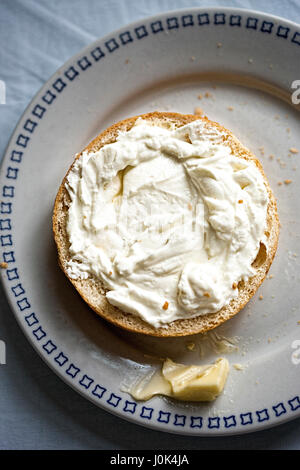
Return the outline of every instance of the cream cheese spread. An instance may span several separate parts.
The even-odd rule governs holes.
[[[139,118],[131,130],[119,133],[116,142],[104,146],[97,152],[84,152],[75,162],[67,178],[66,187],[71,199],[68,211],[67,228],[71,258],[67,265],[67,275],[74,279],[86,279],[92,276],[100,280],[107,291],[107,301],[123,310],[136,315],[155,327],[165,326],[174,320],[190,318],[218,311],[238,295],[237,283],[254,275],[256,270],[251,266],[257,255],[261,242],[265,242],[268,196],[263,177],[253,162],[237,157],[224,141],[222,132],[198,120],[177,129],[158,126]]]

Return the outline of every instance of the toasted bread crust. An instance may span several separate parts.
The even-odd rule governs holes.
[[[266,235],[268,239],[268,250],[261,244],[261,248],[253,265],[256,269],[256,275],[245,282],[238,283],[239,295],[219,311],[215,313],[203,315],[190,319],[177,320],[164,327],[156,328],[134,315],[123,312],[109,303],[106,298],[106,290],[100,280],[93,277],[83,280],[69,278],[66,268],[66,263],[70,259],[68,238],[66,228],[68,208],[70,201],[65,185],[66,179],[76,160],[82,153],[78,154],[63,180],[56,197],[53,215],[53,232],[58,252],[58,259],[60,267],[86,303],[98,314],[110,322],[129,331],[160,337],[170,337],[191,335],[205,332],[218,326],[238,313],[247,303],[257,290],[265,278],[271,265],[277,249],[279,230],[279,221],[277,211],[276,201],[260,163],[257,159],[248,149],[244,147],[232,133],[219,124],[198,116],[164,112],[155,112],[128,118],[113,125],[96,137],[83,151],[91,152],[97,151],[106,144],[114,142],[120,131],[129,131],[139,117],[162,126],[174,125],[180,127],[196,120],[201,120],[209,125],[214,127],[224,133],[224,142],[231,147],[233,153],[241,158],[253,161],[263,176],[269,196],[269,202],[267,210],[267,226]]]

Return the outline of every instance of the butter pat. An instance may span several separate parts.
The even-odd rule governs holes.
[[[183,401],[212,401],[218,397],[223,391],[229,371],[229,364],[227,359],[223,358],[218,358],[214,364],[201,366],[178,364],[169,359],[164,361],[161,371],[157,371],[149,377],[148,374],[134,386],[130,388],[129,393],[137,400],[147,400],[156,395],[165,395]]]

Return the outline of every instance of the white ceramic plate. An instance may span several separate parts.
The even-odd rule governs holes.
[[[0,241],[1,261],[7,263],[7,269],[2,269],[1,277],[13,312],[28,339],[51,368],[73,388],[97,405],[121,417],[158,430],[196,435],[232,434],[259,430],[300,416],[300,365],[296,356],[300,340],[299,284],[300,234],[298,216],[300,209],[298,155],[288,152],[292,146],[300,149],[299,110],[290,104],[291,83],[300,77],[300,26],[282,19],[251,11],[219,8],[175,11],[129,25],[92,44],[61,67],[35,97],[20,120],[7,149],[2,168],[0,191]],[[212,342],[198,338],[158,339],[136,336],[112,327],[95,315],[83,302],[58,268],[51,228],[53,202],[59,185],[75,154],[105,127],[124,117],[154,110],[168,110],[191,113],[199,106],[213,119],[228,127],[253,151],[259,155],[277,197],[282,226],[278,252],[271,270],[273,278],[265,281],[259,292],[242,312],[217,330],[219,334],[237,338],[238,350],[226,355],[232,365],[225,393],[212,404],[182,403],[158,397],[143,403],[137,403],[120,389],[121,384],[133,380],[156,363],[147,355],[168,356],[179,362],[198,363],[214,360],[218,355],[211,346]],[[195,349],[191,352],[186,345],[195,342]],[[243,370],[235,370],[235,363],[242,364]],[[291,184],[276,184],[291,179]]]

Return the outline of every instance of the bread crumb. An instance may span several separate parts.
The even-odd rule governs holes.
[[[299,324],[300,326],[300,320],[296,322],[298,323],[296,324]]]
[[[248,63],[252,64],[253,63],[253,59],[251,58],[249,58],[248,61]]]
[[[111,271],[107,274],[110,276],[112,276],[112,271]]]
[[[261,151],[261,155],[264,155],[265,151],[264,147],[262,146],[260,147],[259,148],[260,153]]]
[[[274,159],[274,155],[272,154],[270,154],[269,157],[270,160],[273,160]]]
[[[286,130],[287,133],[290,133],[291,131],[290,127],[289,129],[288,127]]]
[[[263,300],[263,295],[261,293],[259,296],[259,300]]]
[[[213,96],[211,92],[207,91],[208,92],[205,92],[204,96],[207,98],[211,98]]]
[[[292,147],[288,150],[293,154],[298,154],[299,152],[299,150],[297,148],[293,147]]]
[[[193,207],[191,203],[189,201],[188,205],[188,209],[191,210],[193,209]]]
[[[283,181],[285,182],[284,183],[287,185],[292,183],[292,180],[291,179],[287,179]]]
[[[235,281],[232,285],[232,288],[235,289],[237,288],[237,284]]]
[[[191,342],[187,344],[186,347],[188,350],[193,351],[195,348],[195,343]]]
[[[271,343],[272,341],[272,339],[270,338],[268,338],[268,343]]]
[[[195,56],[191,56],[190,60],[193,62],[195,61]]]
[[[203,296],[207,297],[208,299],[210,296],[210,294],[208,292],[204,292]]]
[[[222,47],[222,43],[220,42],[218,42],[217,45],[218,48],[221,48]]]
[[[280,181],[276,184],[279,186],[283,185],[282,184],[282,182]]]
[[[203,115],[204,111],[199,107],[196,107],[194,110],[194,115],[199,115],[199,116]]]
[[[271,69],[273,69],[273,64],[271,62],[269,65],[270,70]]]
[[[269,279],[271,279],[275,277],[273,276],[275,275],[271,274],[269,275]]]
[[[128,64],[130,61],[128,58],[125,60],[125,64]]]
[[[237,364],[233,364],[233,366],[236,370],[240,371],[244,369],[243,365],[239,363],[235,363]]]
[[[239,200],[238,201],[239,204],[243,203],[243,200],[241,199]]]
[[[234,109],[234,107],[233,106],[229,106],[226,108],[230,111],[233,111]]]
[[[0,264],[0,268],[5,269],[7,269],[8,265],[9,264],[5,262],[1,262]]]
[[[200,101],[203,97],[202,93],[201,95],[200,93],[197,97]]]
[[[277,158],[277,162],[278,162],[281,168],[285,168],[286,167],[286,163],[284,162],[279,158]]]
[[[165,303],[164,303],[162,308],[165,310],[167,310],[169,306],[169,304],[166,300]]]

